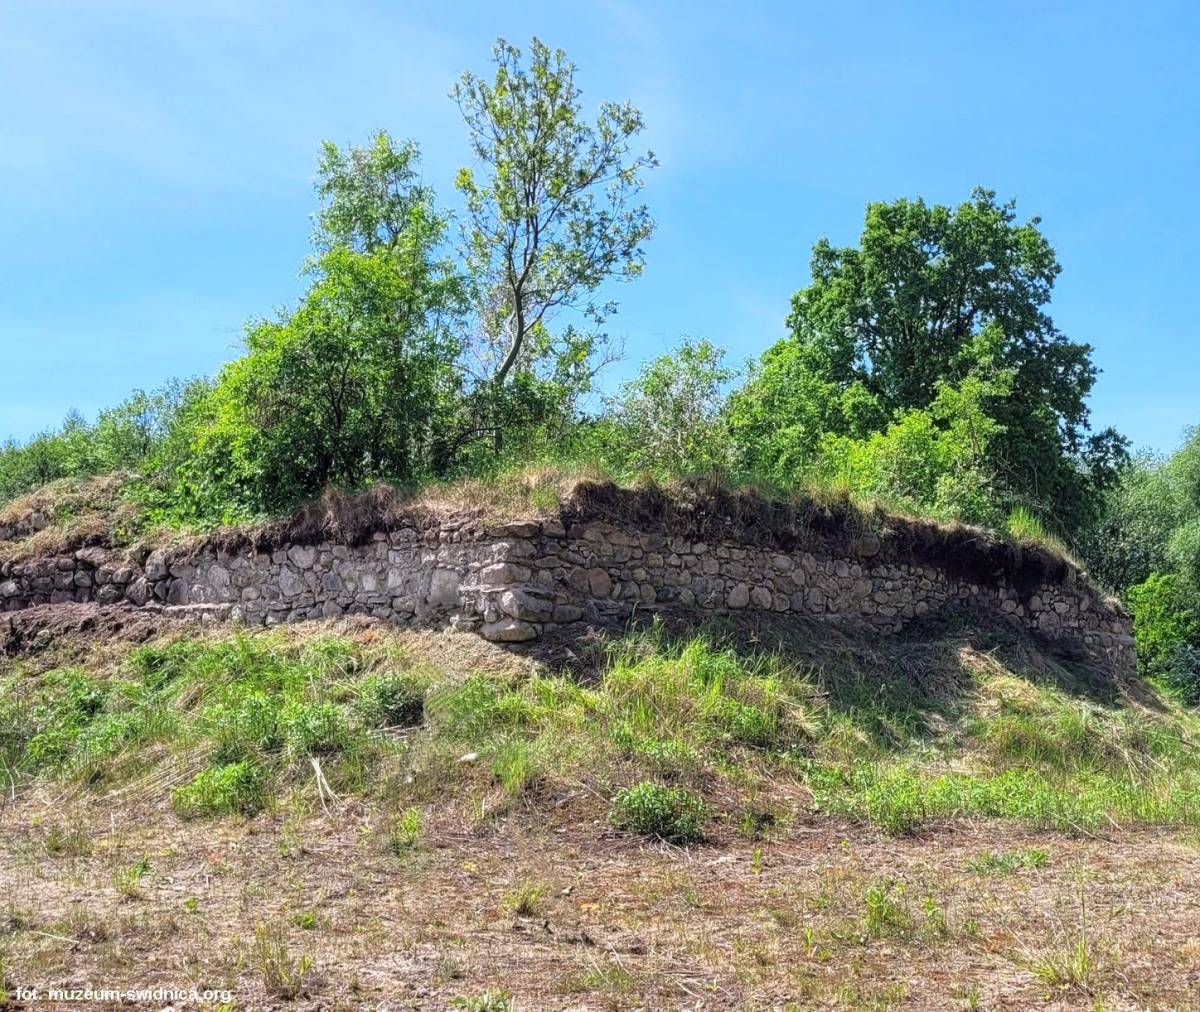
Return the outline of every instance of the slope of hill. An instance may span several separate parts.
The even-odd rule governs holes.
[[[0,961],[8,986],[160,984],[228,992],[201,1007],[274,1008],[285,997],[301,1008],[1004,1008],[1189,1007],[1197,1002],[1196,892],[1200,722],[1144,685],[1082,662],[1052,657],[1016,629],[928,622],[887,638],[794,619],[732,620],[703,631],[663,624],[610,641],[576,642],[569,669],[550,667],[464,633],[410,632],[366,617],[247,633],[158,618],[129,629],[81,627],[0,663],[0,768],[6,784],[0,850]]]

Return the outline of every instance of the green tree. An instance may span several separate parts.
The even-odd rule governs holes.
[[[643,244],[654,231],[647,207],[636,202],[645,170],[656,164],[653,154],[631,155],[631,140],[644,128],[641,113],[629,103],[602,102],[594,124],[585,120],[574,66],[561,50],[552,50],[534,38],[526,67],[520,50],[499,39],[493,49],[496,70],[491,82],[466,72],[451,93],[468,125],[472,149],[483,169],[481,179],[471,168],[461,168],[456,182],[466,204],[466,254],[480,323],[472,362],[479,396],[462,440],[490,436],[498,450],[503,440],[504,415],[512,410],[513,392],[501,389],[523,374],[517,388],[530,390],[534,378],[552,383],[567,403],[589,386],[605,338],[601,327],[616,305],[596,298],[604,281],[636,278],[643,266]],[[561,311],[573,311],[578,322],[554,334],[548,324]]]
[[[724,414],[726,389],[737,373],[724,364],[724,351],[706,340],[695,342],[685,339],[677,350],[644,364],[635,379],[624,384],[618,396],[609,401],[610,421],[608,456],[623,471],[651,471],[667,475],[726,471],[730,465],[728,428]]]
[[[1195,666],[1196,656],[1191,649],[1200,643],[1200,621],[1194,608],[1194,599],[1175,574],[1152,573],[1146,580],[1130,588],[1127,595],[1132,613],[1137,649],[1139,670],[1143,675],[1163,678],[1192,704],[1199,702],[1200,672]]]
[[[993,192],[980,189],[955,209],[906,199],[869,205],[859,246],[839,248],[822,239],[813,248],[811,284],[794,295],[789,321],[792,336],[763,363],[763,395],[775,395],[778,428],[799,435],[793,455],[808,447],[822,424],[838,435],[861,435],[861,425],[878,425],[902,412],[930,407],[945,382],[957,384],[970,374],[1012,376],[1009,393],[987,398],[986,411],[1000,427],[988,450],[989,464],[1005,487],[1017,491],[1060,529],[1071,530],[1090,519],[1102,489],[1113,481],[1124,452],[1124,440],[1111,430],[1091,433],[1086,399],[1097,375],[1089,345],[1068,340],[1045,311],[1061,267],[1036,218],[1018,223],[1014,203],[998,203]],[[798,396],[789,403],[772,374],[783,361],[798,381]],[[806,402],[809,388],[820,398],[815,407]]]
[[[941,380],[936,397],[928,409],[915,409],[904,413],[884,429],[861,438],[831,434],[824,436],[816,462],[807,473],[821,486],[845,490],[859,500],[876,500],[893,509],[945,519],[958,519],[998,526],[1003,518],[1003,506],[987,456],[991,443],[1003,433],[1002,426],[987,415],[984,405],[990,398],[1002,395],[1007,385],[1003,380],[984,381],[972,374],[956,386]]]
[[[1182,447],[1168,458],[1140,455],[1127,465],[1107,494],[1103,519],[1093,528],[1085,551],[1094,573],[1108,585],[1121,591],[1148,579],[1152,573],[1174,573],[1200,597],[1200,430],[1193,429]]]
[[[465,301],[462,279],[446,255],[446,218],[436,210],[432,191],[419,183],[418,149],[379,133],[366,149],[325,146],[317,190],[322,199],[314,240],[318,253],[305,268],[312,282],[295,311],[248,326],[246,356],[226,366],[206,403],[196,413],[191,459],[181,464],[180,487],[184,515],[228,519],[250,512],[284,508],[331,485],[356,488],[375,478],[407,483],[444,466],[447,438],[462,390],[456,369]]]

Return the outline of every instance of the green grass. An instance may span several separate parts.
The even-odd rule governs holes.
[[[1123,824],[1200,825],[1200,717],[1144,686],[1136,703],[1014,640],[985,655],[952,628],[926,641],[887,644],[811,639],[745,649],[712,634],[677,640],[654,628],[613,644],[590,683],[552,674],[443,677],[390,648],[331,637],[303,640],[280,630],[141,646],[95,669],[76,666],[37,672],[12,664],[0,678],[0,776],[21,790],[36,780],[74,780],[101,790],[129,781],[170,781],[175,812],[189,818],[253,814],[289,790],[317,799],[313,760],[338,796],[377,792],[399,815],[388,830],[391,848],[399,854],[417,847],[431,805],[456,802],[484,816],[553,798],[587,798],[608,806],[611,823],[624,831],[686,843],[747,830],[745,812],[766,824],[786,825],[797,814],[824,813],[900,835],[959,818],[1007,818],[1034,827],[1088,832]],[[980,874],[1038,866],[1028,855],[980,857]]]
[[[1000,853],[986,852],[968,862],[966,866],[967,870],[980,875],[999,874],[1009,874],[1020,870],[1044,868],[1049,862],[1049,852],[1039,848],[1032,848],[1027,850],[1011,851]]]
[[[1028,544],[1047,548],[1062,554],[1067,554],[1066,546],[1060,538],[1047,531],[1042,521],[1025,506],[1015,506],[1006,519],[1003,532],[1019,543]]]
[[[280,789],[311,775],[310,758],[320,758],[323,774],[338,791],[361,789],[367,768],[397,746],[377,729],[420,718],[427,678],[393,650],[364,647],[351,641],[330,637],[299,641],[276,632],[140,646],[101,673],[67,666],[32,676],[15,667],[0,679],[0,775],[6,785],[23,785],[36,778],[75,779],[101,788],[145,775],[165,751],[196,772],[170,795],[176,811],[187,817],[256,812]]]

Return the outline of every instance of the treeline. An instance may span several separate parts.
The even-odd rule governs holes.
[[[128,471],[127,495],[141,500],[154,523],[209,525],[277,513],[332,486],[354,489],[380,480],[406,487],[537,463],[594,463],[618,477],[700,475],[787,493],[815,486],[901,510],[1061,540],[1134,604],[1142,629],[1157,629],[1142,657],[1155,674],[1195,667],[1200,547],[1200,452],[1195,438],[1170,461],[1131,459],[1118,432],[1091,429],[1087,401],[1096,377],[1090,346],[1061,334],[1047,310],[1061,266],[1037,219],[1018,220],[1015,205],[979,188],[955,208],[906,199],[868,205],[859,244],[841,249],[822,239],[812,249],[811,282],[793,296],[786,338],[743,366],[707,340],[683,341],[595,407],[596,376],[618,354],[606,331],[616,305],[601,294],[640,275],[654,222],[640,195],[656,158],[635,148],[642,116],[630,103],[602,103],[594,119],[585,116],[573,64],[535,39],[527,54],[498,41],[490,78],[466,73],[452,91],[468,132],[477,167],[458,172],[459,214],[444,209],[421,173],[419,147],[379,132],[364,148],[326,145],[318,166],[318,206],[304,294],[290,311],[247,325],[245,354],[215,376],[135,395],[90,423],[72,414],[60,429],[0,449],[0,500],[61,477]]]

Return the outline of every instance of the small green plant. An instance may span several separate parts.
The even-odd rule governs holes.
[[[924,920],[922,931],[925,938],[931,940],[944,939],[950,935],[946,912],[932,895],[926,895],[921,902],[921,908]]]
[[[746,839],[758,841],[764,839],[776,824],[776,818],[774,814],[766,811],[745,810],[739,818],[737,826],[738,833]]]
[[[611,995],[624,995],[633,987],[633,978],[629,971],[616,960],[610,958],[605,960],[592,959],[590,969],[584,974],[571,978],[567,983],[567,990],[577,991],[606,992]]]
[[[119,869],[113,875],[113,885],[121,899],[136,899],[142,896],[142,880],[151,867],[147,855],[143,855],[135,863],[127,867]]]
[[[763,852],[761,847],[757,846],[753,848],[751,859],[751,869],[753,874],[758,875],[762,873],[763,867]]]
[[[1054,990],[1071,991],[1092,995],[1098,974],[1100,954],[1097,942],[1089,926],[1085,883],[1081,875],[1079,883],[1077,923],[1061,932],[1052,944],[1028,954],[1029,969],[1045,984]]]
[[[47,832],[43,845],[47,854],[54,857],[86,857],[92,853],[93,843],[90,835],[82,825],[77,824],[72,826],[53,825]]]
[[[423,817],[420,809],[414,806],[406,809],[391,819],[388,829],[388,845],[393,854],[400,856],[410,853],[420,845],[424,827]]]
[[[610,820],[614,826],[679,844],[697,843],[703,839],[703,828],[707,815],[707,808],[703,799],[685,788],[664,786],[647,780],[618,791],[612,801]]]
[[[290,952],[282,925],[259,925],[255,928],[254,941],[250,956],[251,963],[258,972],[269,995],[292,1000],[304,992],[313,963],[311,956],[304,954],[297,957]]]
[[[296,913],[292,918],[293,925],[303,930],[310,931],[315,929],[317,925],[317,914],[315,910],[307,909]]]
[[[983,1008],[982,999],[982,994],[978,986],[974,985],[958,989],[956,997],[958,998],[962,1012],[978,1012]]]
[[[192,914],[198,913],[199,903],[197,898],[193,896],[186,899],[183,904],[185,912]]]
[[[505,896],[502,906],[506,910],[517,916],[524,917],[530,917],[539,913],[548,892],[548,886],[544,883],[527,879],[521,881],[512,891]]]
[[[325,755],[343,751],[349,743],[349,733],[344,715],[340,707],[331,702],[314,703],[294,703],[284,710],[280,723],[288,749],[296,755]]]
[[[466,1012],[513,1012],[514,1006],[511,996],[506,990],[489,990],[475,996],[459,996],[450,1001],[450,1006],[462,1009]]]
[[[903,902],[905,889],[902,883],[890,882],[879,882],[869,886],[864,895],[865,914],[864,925],[864,932],[867,938],[877,938],[889,935],[906,935],[912,931],[912,918]]]
[[[1003,874],[1010,873],[1023,869],[1036,869],[1044,867],[1049,863],[1049,854],[1045,849],[1031,848],[1032,849],[1001,852],[986,852],[978,857],[967,862],[966,869],[974,874]]]
[[[419,724],[423,717],[427,686],[426,682],[411,674],[399,673],[395,674],[368,676],[359,686],[355,706],[365,726],[378,728],[395,727],[409,727]]]
[[[266,770],[249,759],[202,770],[190,783],[173,791],[172,803],[177,813],[188,818],[230,813],[253,813],[261,808],[265,799]]]

